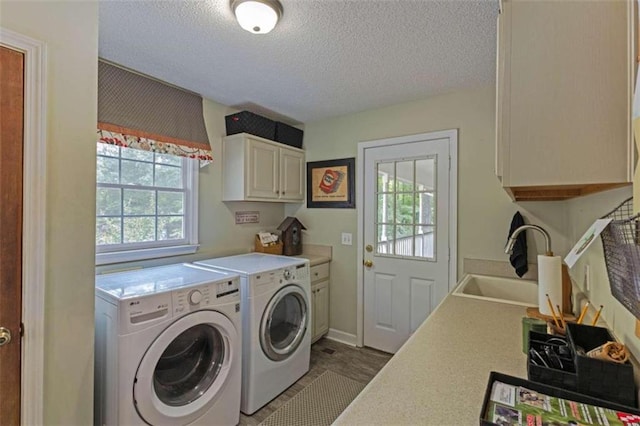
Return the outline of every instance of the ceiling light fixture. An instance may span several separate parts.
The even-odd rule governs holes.
[[[283,12],[282,6],[278,0],[231,0],[231,7],[240,26],[247,31],[256,34],[265,34],[271,31],[277,23]]]

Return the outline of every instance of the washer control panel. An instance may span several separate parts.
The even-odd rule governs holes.
[[[239,278],[235,278],[230,280],[217,282],[210,284],[176,290],[172,292],[173,310],[173,314],[182,314],[193,310],[202,309],[209,306],[232,301],[239,298],[239,286],[240,288]]]

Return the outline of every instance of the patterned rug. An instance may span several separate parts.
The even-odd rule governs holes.
[[[345,409],[362,390],[366,385],[331,371],[326,371],[292,398],[265,419],[260,425],[265,426],[323,426],[330,425]]]

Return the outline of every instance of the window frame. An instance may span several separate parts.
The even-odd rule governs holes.
[[[182,255],[195,253],[199,247],[198,238],[198,213],[199,161],[181,156],[182,179],[185,185],[184,192],[185,196],[184,211],[184,238],[179,240],[171,240],[136,243],[127,243],[104,245],[97,245],[97,234],[95,247],[96,251],[95,262],[97,266],[102,265],[135,261]],[[130,189],[136,189],[136,185],[132,185]],[[124,189],[128,186],[118,186]],[[99,185],[96,181],[96,190]],[[127,149],[135,148],[119,147]],[[121,155],[118,161],[122,161]],[[96,161],[98,156],[96,151]],[[95,216],[97,221],[97,211]]]

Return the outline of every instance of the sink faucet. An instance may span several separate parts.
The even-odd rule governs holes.
[[[547,256],[553,256],[553,253],[551,249],[551,240],[550,236],[546,230],[539,226],[535,225],[523,225],[514,230],[514,231],[509,238],[507,243],[505,247],[505,253],[510,254],[513,250],[513,248],[516,242],[516,238],[518,234],[527,229],[533,229],[538,231],[542,233],[545,239],[545,251]]]

